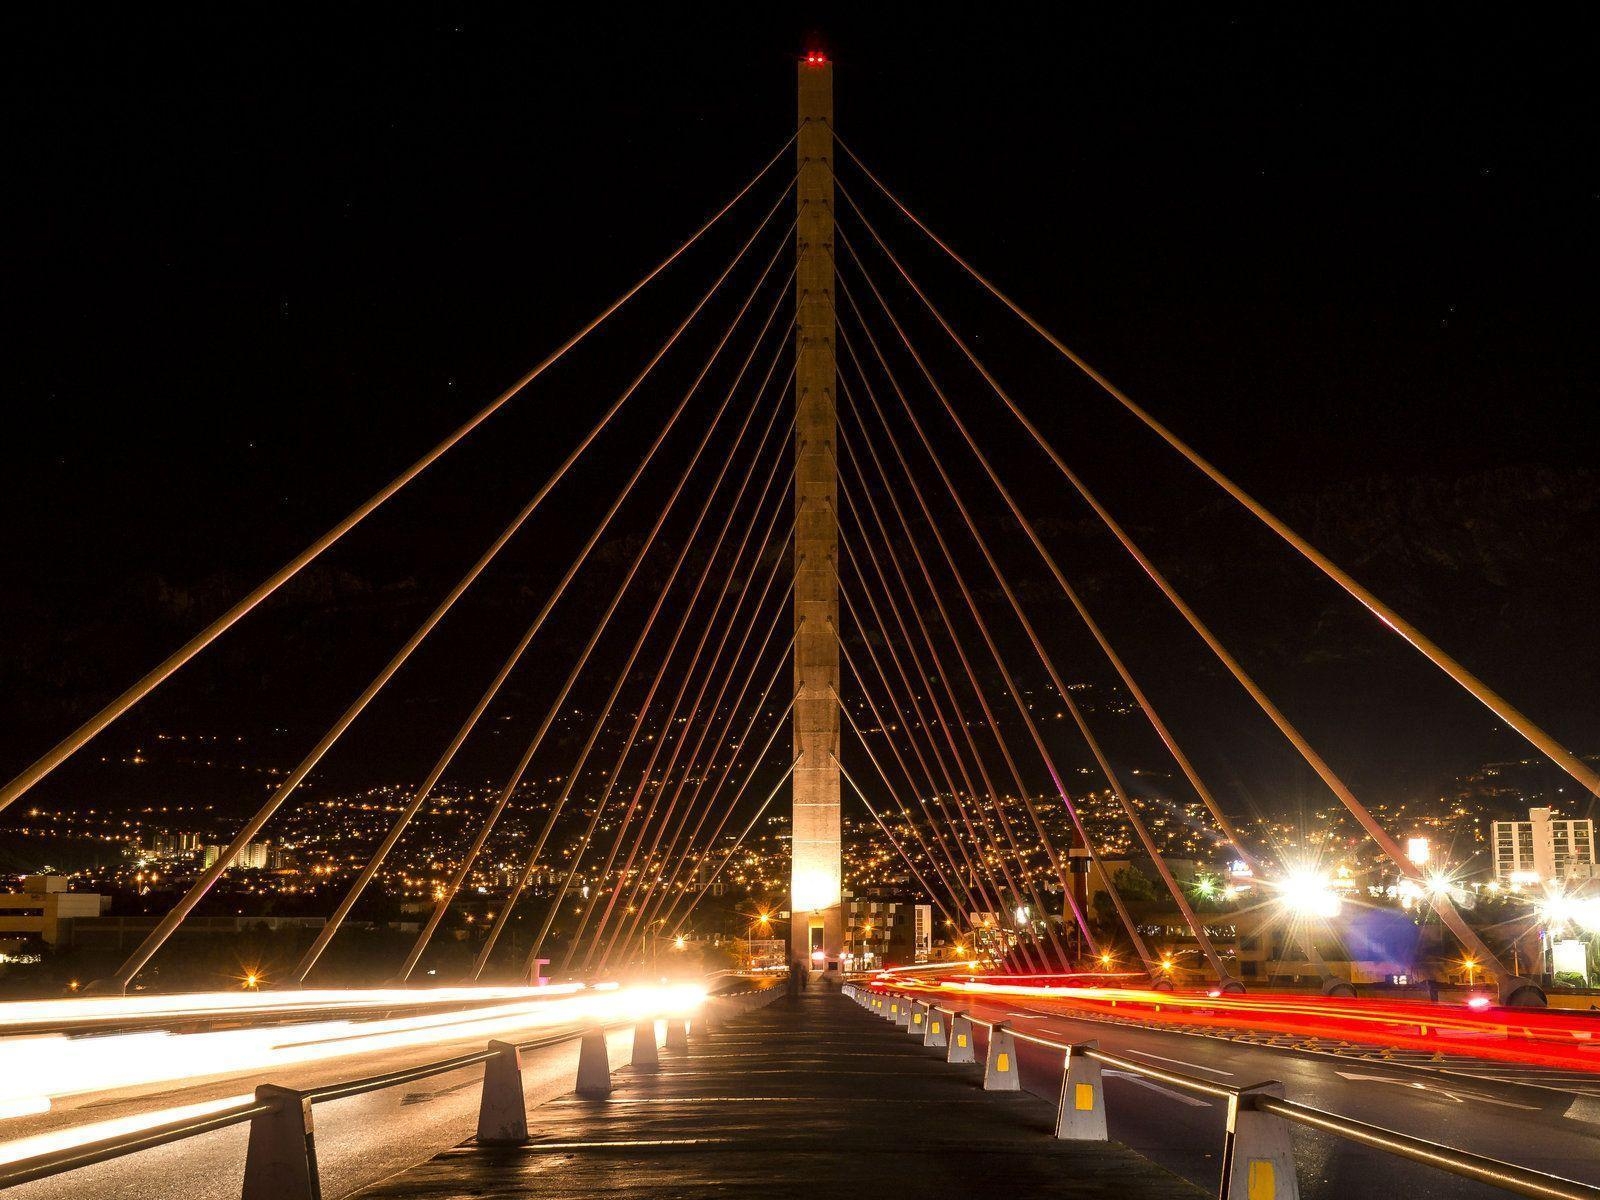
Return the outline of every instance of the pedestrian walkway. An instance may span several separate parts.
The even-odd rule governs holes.
[[[687,1049],[663,1049],[658,1070],[618,1069],[609,1099],[561,1098],[529,1112],[530,1143],[509,1148],[465,1144],[359,1194],[363,1200],[434,1200],[538,1196],[552,1200],[656,1200],[662,1197],[818,1197],[848,1191],[883,1198],[1073,1197],[1079,1200],[1190,1200],[1207,1194],[1117,1143],[1055,1140],[1053,1106],[1027,1093],[981,1091],[982,1066],[958,1066],[833,991],[815,989],[736,1017],[708,1032],[691,1032]]]

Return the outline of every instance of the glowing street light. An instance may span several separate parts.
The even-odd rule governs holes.
[[[1296,916],[1330,919],[1339,915],[1343,901],[1331,887],[1327,876],[1313,871],[1300,870],[1291,872],[1281,879],[1277,885],[1279,902]]]

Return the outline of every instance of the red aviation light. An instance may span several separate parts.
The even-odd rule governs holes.
[[[829,63],[825,54],[819,51],[808,51],[805,57],[804,61],[806,65],[815,67],[820,66],[825,66]]]

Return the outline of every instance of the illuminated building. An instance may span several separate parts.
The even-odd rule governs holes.
[[[905,965],[927,961],[931,952],[933,923],[932,906],[910,897],[873,892],[846,898],[844,902],[844,955],[850,969],[856,970]]]
[[[1595,858],[1593,824],[1591,820],[1555,820],[1552,808],[1530,808],[1528,821],[1494,821],[1492,839],[1495,880],[1504,886],[1523,886],[1585,880],[1594,876]]]
[[[67,879],[54,875],[30,875],[23,878],[23,892],[0,894],[0,943],[8,943],[14,948],[27,938],[36,937],[51,945],[71,945],[74,922],[81,918],[97,918],[110,907],[110,897],[89,893],[67,892]]]

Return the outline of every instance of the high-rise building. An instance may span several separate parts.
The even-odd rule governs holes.
[[[1496,881],[1504,886],[1529,886],[1587,880],[1595,875],[1595,846],[1592,820],[1556,819],[1552,808],[1530,808],[1528,821],[1494,821],[1492,830],[1493,860]]]

